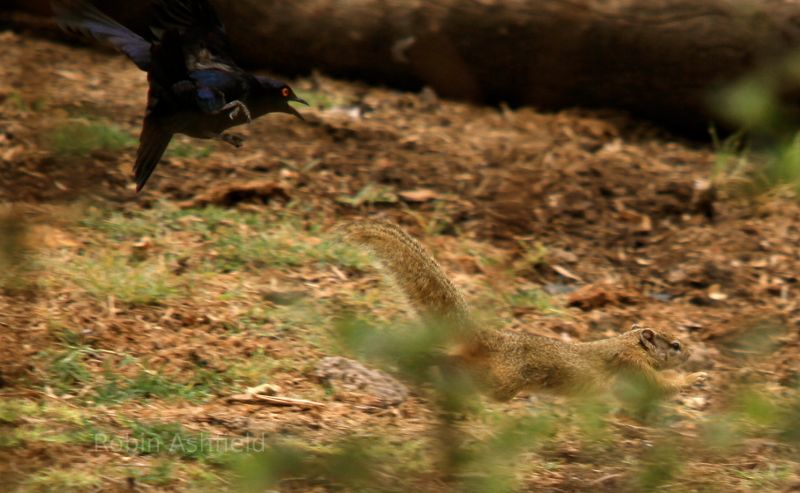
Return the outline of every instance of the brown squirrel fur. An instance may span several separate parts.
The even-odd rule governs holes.
[[[658,371],[677,367],[688,359],[690,350],[680,341],[663,331],[635,325],[629,331],[614,337],[589,342],[571,343],[536,335],[507,333],[481,329],[471,315],[467,304],[460,292],[444,273],[439,265],[420,243],[395,224],[377,221],[357,221],[341,227],[345,241],[366,247],[373,252],[423,319],[444,322],[460,332],[462,342],[450,355],[453,362],[469,371],[481,388],[498,400],[509,400],[522,390],[571,394],[606,388],[616,375],[627,374],[644,379],[657,390],[665,394],[674,393],[706,377],[704,373],[668,377]]]

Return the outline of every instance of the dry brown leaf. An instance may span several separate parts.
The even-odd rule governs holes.
[[[564,267],[557,265],[552,265],[553,270],[562,276],[579,282],[583,282],[582,278],[573,273]]]
[[[405,200],[411,202],[425,202],[433,200],[440,198],[438,194],[434,191],[429,189],[416,189],[414,190],[402,191],[397,194]]]
[[[181,202],[180,207],[189,208],[199,207],[211,204],[223,206],[231,206],[241,202],[253,202],[266,203],[276,197],[286,201],[289,197],[289,187],[285,183],[267,179],[227,184],[216,185],[205,192],[188,201]]]
[[[34,225],[29,230],[27,234],[26,242],[30,248],[38,248],[43,246],[47,248],[74,248],[81,244],[73,236],[62,230],[48,225]]]

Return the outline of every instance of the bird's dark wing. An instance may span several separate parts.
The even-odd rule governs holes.
[[[150,43],[134,32],[104,14],[85,0],[55,0],[52,4],[53,12],[58,23],[65,31],[79,34],[109,43],[127,55],[141,70],[148,71],[151,64]]]
[[[135,164],[133,168],[137,192],[141,191],[156,167],[167,147],[172,137],[172,134],[159,125],[154,116],[151,114],[145,117],[142,130],[140,136],[140,141]]]
[[[166,90],[175,84],[184,81],[189,81],[189,73],[186,67],[180,33],[171,30],[162,34],[161,39],[153,43],[151,69],[148,73],[148,79],[151,84],[151,88],[158,95],[158,99],[167,99],[168,94]],[[149,96],[148,109],[155,102]]]
[[[207,0],[154,0],[153,3],[157,20],[161,23],[162,27],[168,28],[169,27],[181,29],[199,28],[209,32],[217,32],[224,34],[224,27],[212,6]]]
[[[186,58],[186,66],[189,71],[212,68],[235,71],[241,71],[232,57],[229,43],[225,29],[216,12],[207,0],[154,0],[154,11],[158,30],[166,31],[175,30],[180,33]]]

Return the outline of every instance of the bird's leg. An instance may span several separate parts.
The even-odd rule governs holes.
[[[233,133],[223,133],[219,135],[219,139],[239,149],[242,146],[245,139],[241,135]]]
[[[229,103],[225,104],[219,111],[232,110],[229,114],[229,118],[233,120],[241,111],[246,117],[248,122],[252,122],[251,114],[249,110],[245,104],[238,100],[234,100]]]

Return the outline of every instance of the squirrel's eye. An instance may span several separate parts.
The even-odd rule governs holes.
[[[288,87],[284,87],[282,90],[282,93],[283,97],[289,97],[290,93],[290,89]]]
[[[672,350],[673,349],[677,351],[680,351],[681,347],[680,343],[676,341],[675,341],[671,343]]]

